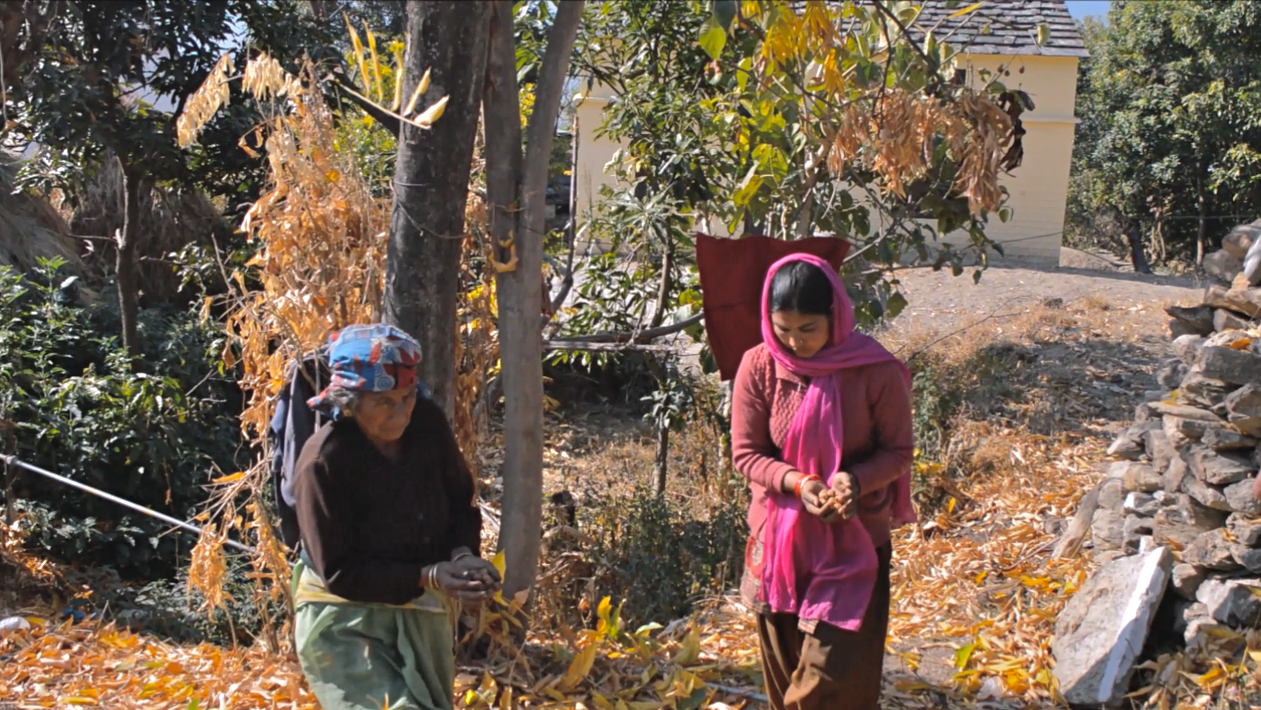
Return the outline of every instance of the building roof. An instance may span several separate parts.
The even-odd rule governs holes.
[[[910,29],[918,38],[931,27],[938,39],[947,42],[958,51],[974,54],[1060,56],[1086,58],[1088,53],[1076,25],[1063,0],[982,0],[977,9],[955,18],[951,15],[971,5],[965,0],[948,7],[945,0],[923,0],[919,17]],[[1050,30],[1049,40],[1042,46],[1037,45],[1037,27],[1044,22]],[[804,5],[803,0],[790,0],[789,5],[799,11]],[[826,0],[829,4],[840,5],[843,0]]]
[[[928,0],[922,3],[916,26],[920,29],[939,27],[933,34],[959,51],[976,54],[1061,56],[1085,58],[1088,54],[1076,25],[1063,0],[984,0],[977,9],[956,19],[948,16],[968,6],[961,2],[953,9],[947,8],[944,0]],[[1050,31],[1049,39],[1040,47],[1036,41],[1038,25],[1046,23]]]

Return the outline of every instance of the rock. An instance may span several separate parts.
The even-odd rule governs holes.
[[[1125,513],[1132,515],[1136,515],[1148,518],[1152,517],[1159,511],[1160,506],[1155,497],[1149,494],[1141,492],[1130,492],[1125,498],[1123,504],[1123,509]]]
[[[1181,635],[1186,633],[1192,624],[1201,620],[1207,620],[1211,622],[1211,617],[1206,606],[1198,601],[1179,600],[1174,606],[1176,616],[1173,623],[1174,632]]]
[[[1204,256],[1202,263],[1204,271],[1210,276],[1229,285],[1243,270],[1243,260],[1230,254],[1224,250],[1219,250]]]
[[[1231,544],[1230,549],[1232,556],[1236,563],[1251,573],[1256,574],[1261,573],[1261,549],[1253,548],[1238,542]]]
[[[1242,385],[1255,381],[1261,381],[1261,359],[1248,350],[1237,350],[1227,347],[1206,346],[1201,350],[1200,359],[1198,363],[1200,374],[1207,378],[1220,380],[1230,384]]]
[[[1178,495],[1177,505],[1161,509],[1153,519],[1153,535],[1157,543],[1164,544],[1168,542],[1184,548],[1193,543],[1200,534],[1222,527],[1228,515],[1226,512],[1211,509],[1197,502],[1184,492]]]
[[[1132,426],[1120,433],[1107,450],[1108,455],[1112,457],[1137,461],[1146,453],[1145,440],[1145,434],[1149,431],[1160,429],[1160,422],[1144,422]]]
[[[1248,478],[1257,472],[1249,458],[1235,454],[1214,451],[1206,446],[1200,446],[1192,448],[1188,460],[1192,473],[1202,482],[1213,485],[1226,486]]]
[[[1158,547],[1152,535],[1144,535],[1139,538],[1138,554],[1146,554],[1154,550]]]
[[[1205,409],[1210,409],[1223,402],[1235,387],[1221,380],[1205,377],[1197,367],[1190,368],[1185,376],[1178,386],[1178,403]]]
[[[1171,573],[1171,585],[1177,594],[1187,600],[1195,600],[1196,591],[1205,579],[1204,571],[1189,564],[1181,563],[1174,566]]]
[[[1162,490],[1169,494],[1176,494],[1184,491],[1184,483],[1186,479],[1194,480],[1184,456],[1175,450],[1173,458],[1162,476]]]
[[[1120,548],[1131,555],[1138,551],[1142,536],[1151,536],[1151,518],[1136,516],[1125,516],[1125,527],[1121,529],[1125,536]]]
[[[1225,330],[1241,330],[1250,327],[1250,321],[1231,311],[1226,309],[1215,309],[1213,312],[1213,320],[1214,330],[1222,331]]]
[[[1212,412],[1202,408],[1173,404],[1161,401],[1148,403],[1155,411],[1165,417],[1172,417],[1211,424],[1217,424],[1221,422],[1221,418]]]
[[[1225,398],[1224,403],[1228,419],[1233,426],[1243,434],[1247,436],[1261,437],[1261,385],[1254,383],[1249,383],[1231,393]]]
[[[1232,510],[1248,516],[1256,516],[1261,515],[1261,502],[1258,502],[1253,493],[1254,479],[1250,478],[1226,487],[1223,492]]]
[[[1183,336],[1190,335],[1197,335],[1201,332],[1192,326],[1178,319],[1171,319],[1168,324],[1167,329],[1167,334],[1170,339],[1176,339]]]
[[[1251,340],[1251,336],[1246,331],[1234,330],[1216,332],[1206,338],[1205,347],[1231,347],[1236,343],[1242,340]]]
[[[1114,478],[1110,477],[1103,480],[1100,484],[1098,499],[1098,507],[1116,511],[1122,508],[1125,495],[1123,481],[1119,478]]]
[[[1135,462],[1119,462],[1112,465],[1110,474],[1123,480],[1123,488],[1125,492],[1139,491],[1145,493],[1152,493],[1162,488],[1162,477],[1156,470],[1147,464]]]
[[[1197,479],[1194,475],[1188,474],[1182,481],[1181,487],[1183,492],[1199,503],[1208,508],[1226,513],[1231,513],[1233,509],[1221,489],[1204,483]]]
[[[1241,565],[1234,558],[1231,547],[1232,543],[1227,539],[1222,530],[1213,530],[1202,534],[1190,545],[1182,551],[1181,561],[1201,569],[1225,572],[1231,572],[1239,569]]]
[[[1165,472],[1177,453],[1162,428],[1149,431],[1144,434],[1145,451],[1151,462],[1152,467],[1159,472]]]
[[[1214,332],[1213,321],[1213,308],[1203,305],[1192,307],[1169,306],[1165,308],[1166,313],[1175,320],[1180,322],[1186,326],[1189,332],[1207,336]]]
[[[1175,354],[1183,363],[1189,367],[1195,365],[1198,361],[1200,348],[1206,343],[1207,339],[1198,335],[1185,335],[1174,339],[1172,347]]]
[[[1098,569],[1069,600],[1058,617],[1051,646],[1056,662],[1054,673],[1063,696],[1070,705],[1110,705],[1120,703],[1128,691],[1133,668],[1145,644],[1151,625],[1164,594],[1172,565],[1172,556],[1167,548],[1159,547],[1149,553],[1116,560]]]
[[[1254,450],[1261,441],[1256,438],[1243,435],[1236,431],[1220,427],[1210,427],[1202,437],[1202,444],[1216,451],[1231,451]]]
[[[1261,240],[1254,239],[1243,259],[1243,272],[1240,276],[1249,286],[1256,286],[1261,283]]]
[[[1215,622],[1210,616],[1205,618],[1195,618],[1188,623],[1184,638],[1184,642],[1187,652],[1192,653],[1206,651],[1211,644],[1216,649],[1221,648],[1220,640],[1233,634],[1229,626]],[[1232,657],[1236,655],[1238,649],[1233,649],[1226,653],[1226,657]]]
[[[1241,274],[1230,288],[1214,283],[1210,284],[1206,289],[1203,300],[1203,304],[1216,308],[1222,308],[1232,310],[1252,319],[1261,313],[1261,291],[1250,288],[1246,277]]]
[[[1249,588],[1261,588],[1261,579],[1254,578],[1240,579],[1229,579],[1215,578],[1205,580],[1197,590],[1196,599],[1207,607],[1209,614],[1215,621],[1233,627],[1251,627],[1261,621],[1261,599],[1252,593]]]
[[[1174,359],[1164,363],[1157,372],[1157,382],[1164,388],[1170,390],[1178,388],[1188,372],[1188,366],[1178,359]]]
[[[1222,240],[1222,250],[1234,257],[1242,262],[1251,246],[1261,235],[1261,229],[1252,225],[1239,225],[1232,229]]]
[[[1105,508],[1101,506],[1095,512],[1091,525],[1091,536],[1097,549],[1122,549],[1126,540],[1125,529],[1125,519],[1122,514],[1111,508]]]
[[[31,625],[25,618],[16,616],[0,619],[0,639],[4,639],[10,635],[22,632],[29,632],[31,629]]]
[[[1261,519],[1256,519],[1235,513],[1229,516],[1227,523],[1227,528],[1233,538],[1238,542],[1249,547],[1256,547],[1261,546]]]
[[[1163,416],[1164,430],[1171,444],[1177,449],[1187,448],[1194,442],[1199,441],[1210,426],[1221,424],[1223,420],[1219,419],[1215,422],[1209,422],[1197,419],[1190,419],[1169,415]]]
[[[1148,402],[1157,400],[1147,400],[1135,406],[1134,422],[1139,423],[1145,423],[1151,421],[1160,421],[1160,416]]]

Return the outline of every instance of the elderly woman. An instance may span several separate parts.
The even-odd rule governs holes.
[[[771,267],[763,289],[763,344],[746,352],[735,379],[732,404],[732,447],[735,467],[749,480],[752,496],[748,519],[751,532],[741,593],[756,612],[764,675],[771,707],[777,710],[865,710],[878,708],[890,599],[891,527],[915,520],[909,493],[909,472],[913,454],[909,384],[906,368],[871,338],[854,332],[853,310],[842,283],[826,261],[800,253],[778,261]]]
[[[313,434],[303,446],[295,472],[296,509],[301,533],[301,560],[294,574],[297,653],[310,687],[324,710],[430,710],[452,708],[454,675],[453,622],[459,602],[481,602],[497,591],[499,579],[494,567],[479,557],[481,520],[472,478],[443,412],[431,400],[418,400],[416,368],[421,356],[419,344],[400,330],[384,325],[359,325],[346,328],[330,337],[329,359],[332,375],[329,386],[308,404],[332,413],[333,423]]]

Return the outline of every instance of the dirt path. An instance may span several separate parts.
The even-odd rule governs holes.
[[[945,327],[964,322],[971,317],[1022,312],[1053,299],[1059,299],[1063,305],[1086,303],[1139,314],[1136,323],[1159,330],[1168,322],[1160,308],[1173,303],[1198,302],[1203,286],[1190,279],[1071,269],[1044,269],[1002,267],[985,270],[979,283],[974,283],[970,272],[954,278],[948,271],[934,272],[929,269],[910,269],[898,277],[910,304],[899,318],[896,327]]]

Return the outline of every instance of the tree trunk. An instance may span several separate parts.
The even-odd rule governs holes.
[[[419,372],[449,419],[454,413],[455,348],[459,266],[464,234],[464,216],[474,140],[477,127],[487,45],[489,5],[481,1],[408,1],[407,6],[407,42],[403,96],[410,96],[427,69],[432,80],[417,114],[446,95],[450,98],[443,116],[427,131],[412,125],[402,126],[398,141],[383,303],[384,320],[406,331],[418,340],[424,350]]]
[[[672,274],[674,254],[674,241],[669,241],[662,256],[661,273],[655,307],[649,323],[649,329],[655,329],[660,327],[664,321],[668,299],[673,287]]]
[[[669,427],[659,423],[656,428],[656,436],[653,473],[653,494],[658,497],[664,495],[667,487],[669,443]]]
[[[1130,220],[1127,225],[1126,232],[1126,238],[1130,249],[1132,264],[1136,273],[1149,274],[1151,271],[1144,254],[1143,241],[1141,233],[1141,224],[1136,220]]]
[[[123,346],[132,358],[139,357],[138,324],[137,246],[139,226],[139,211],[141,179],[120,157],[119,160],[123,182],[123,210],[124,222],[116,237],[116,279],[118,292]]]
[[[511,12],[513,3],[502,0],[495,4],[486,90],[487,188],[492,207],[491,236],[502,245],[510,234],[518,261],[514,269],[496,275],[501,371],[504,390],[504,500],[499,545],[505,553],[504,592],[513,597],[532,588],[537,572],[541,529],[543,422],[542,339],[538,311],[542,298],[542,259],[545,230],[545,191],[556,120],[572,48],[584,2],[561,2],[556,12],[535,89],[535,102],[526,135],[525,160],[520,159],[520,121]]]
[[[1197,179],[1197,191],[1198,223],[1196,249],[1196,266],[1202,266],[1205,253],[1207,230],[1208,207],[1203,175],[1201,174]]]

